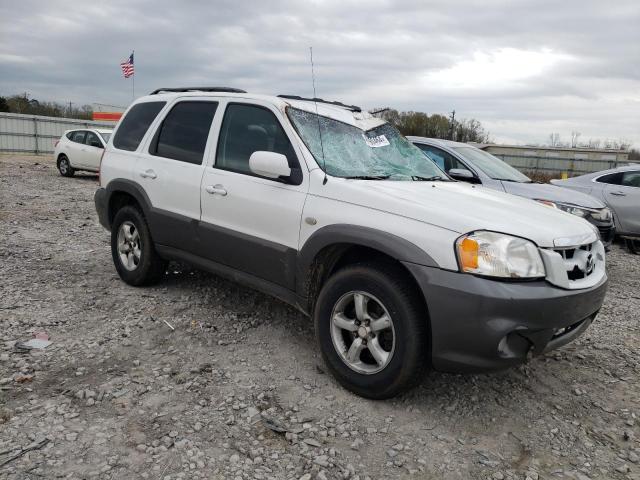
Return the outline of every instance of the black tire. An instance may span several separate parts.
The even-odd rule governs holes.
[[[328,368],[343,387],[359,395],[371,399],[383,399],[392,397],[415,386],[419,383],[428,369],[429,348],[428,315],[418,290],[410,281],[407,273],[401,267],[385,262],[350,265],[340,270],[331,276],[323,286],[319,294],[314,311],[314,319],[317,339],[322,356]],[[381,303],[391,317],[395,339],[395,345],[388,363],[379,371],[372,373],[359,373],[347,365],[338,352],[332,339],[332,314],[343,298],[347,298],[350,292],[363,292]],[[350,336],[359,334],[345,332],[348,340]]]
[[[131,286],[142,286],[158,283],[164,276],[167,264],[156,252],[146,220],[141,211],[135,206],[126,205],[116,213],[111,230],[111,248],[114,265],[121,279]],[[140,253],[138,261],[133,263],[133,270],[128,270],[121,258],[118,246],[118,236],[124,223],[129,228],[133,225],[132,233],[137,234],[136,244]]]
[[[57,166],[59,171],[62,176],[67,177],[72,177],[76,170],[72,168],[69,160],[66,155],[60,155],[58,159]]]
[[[630,253],[638,255],[640,255],[640,238],[627,238],[626,240],[625,238],[626,245]]]

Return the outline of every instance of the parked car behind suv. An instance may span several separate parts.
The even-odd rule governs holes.
[[[162,280],[168,260],[182,260],[276,296],[313,317],[320,351],[330,371],[344,387],[369,398],[387,398],[415,384],[428,367],[449,371],[474,371],[504,368],[567,343],[585,331],[596,316],[604,299],[607,282],[604,249],[594,227],[575,216],[520,198],[451,180],[392,126],[353,106],[289,96],[264,96],[233,89],[203,88],[195,89],[161,89],[134,102],[117,127],[101,163],[101,186],[94,196],[100,223],[111,231],[111,251],[116,270],[124,281],[137,287]]]
[[[58,169],[61,175],[68,177],[73,176],[75,172],[80,170],[94,172],[98,172],[100,161],[104,148],[110,137],[112,130],[104,129],[75,129],[77,130],[67,130],[55,144],[54,155]]]
[[[568,192],[552,185],[535,182],[525,175],[498,158],[471,145],[452,141],[419,137],[408,137],[424,154],[452,177],[458,180],[482,185],[489,188],[536,200],[550,206],[586,219],[598,228],[601,239],[607,248],[612,244],[615,234],[615,229],[611,212],[602,201],[587,194],[576,192]]]
[[[574,177],[564,180],[551,180],[552,184],[580,192],[587,193],[604,201],[612,211],[616,226],[616,233],[625,238],[629,248],[633,253],[640,254],[640,165],[631,165]]]

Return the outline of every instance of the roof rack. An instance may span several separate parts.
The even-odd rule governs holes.
[[[319,98],[307,98],[295,95],[278,95],[279,98],[294,100],[299,100],[316,102],[321,103],[329,104],[342,107],[354,112],[360,112],[362,111],[360,107],[353,105],[347,105],[340,102],[334,101],[330,101]]]
[[[244,90],[228,87],[177,87],[175,88],[161,88],[157,89],[150,93],[150,95],[154,95],[163,92],[189,92],[193,91],[212,92],[239,93],[248,93]]]

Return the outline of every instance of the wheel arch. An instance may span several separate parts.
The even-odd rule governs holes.
[[[371,228],[353,225],[331,225],[319,229],[308,239],[299,253],[296,290],[300,301],[300,306],[312,316],[318,293],[331,274],[346,265],[374,260],[392,263],[404,272],[416,289],[426,309],[426,302],[415,277],[402,263],[407,262],[436,267],[435,261],[423,250],[414,244],[396,235]]]
[[[111,226],[114,218],[118,210],[125,205],[136,205],[141,209],[143,214],[147,217],[151,208],[151,203],[146,193],[141,186],[129,180],[123,179],[116,179],[109,182],[106,188],[107,192],[107,215],[109,226]]]

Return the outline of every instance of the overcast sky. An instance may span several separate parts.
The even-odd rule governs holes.
[[[64,102],[127,105],[131,99],[131,80],[123,79],[119,65],[135,48],[135,93],[137,97],[161,86],[226,85],[261,93],[312,95],[308,46],[314,46],[317,95],[369,108],[384,106],[444,114],[455,108],[458,117],[479,119],[497,142],[546,142],[550,132],[557,132],[567,141],[574,130],[582,133],[581,140],[592,138],[628,139],[640,148],[640,0],[519,1],[515,0],[406,1],[243,1],[109,1],[0,1],[0,96],[27,91],[34,98]]]

